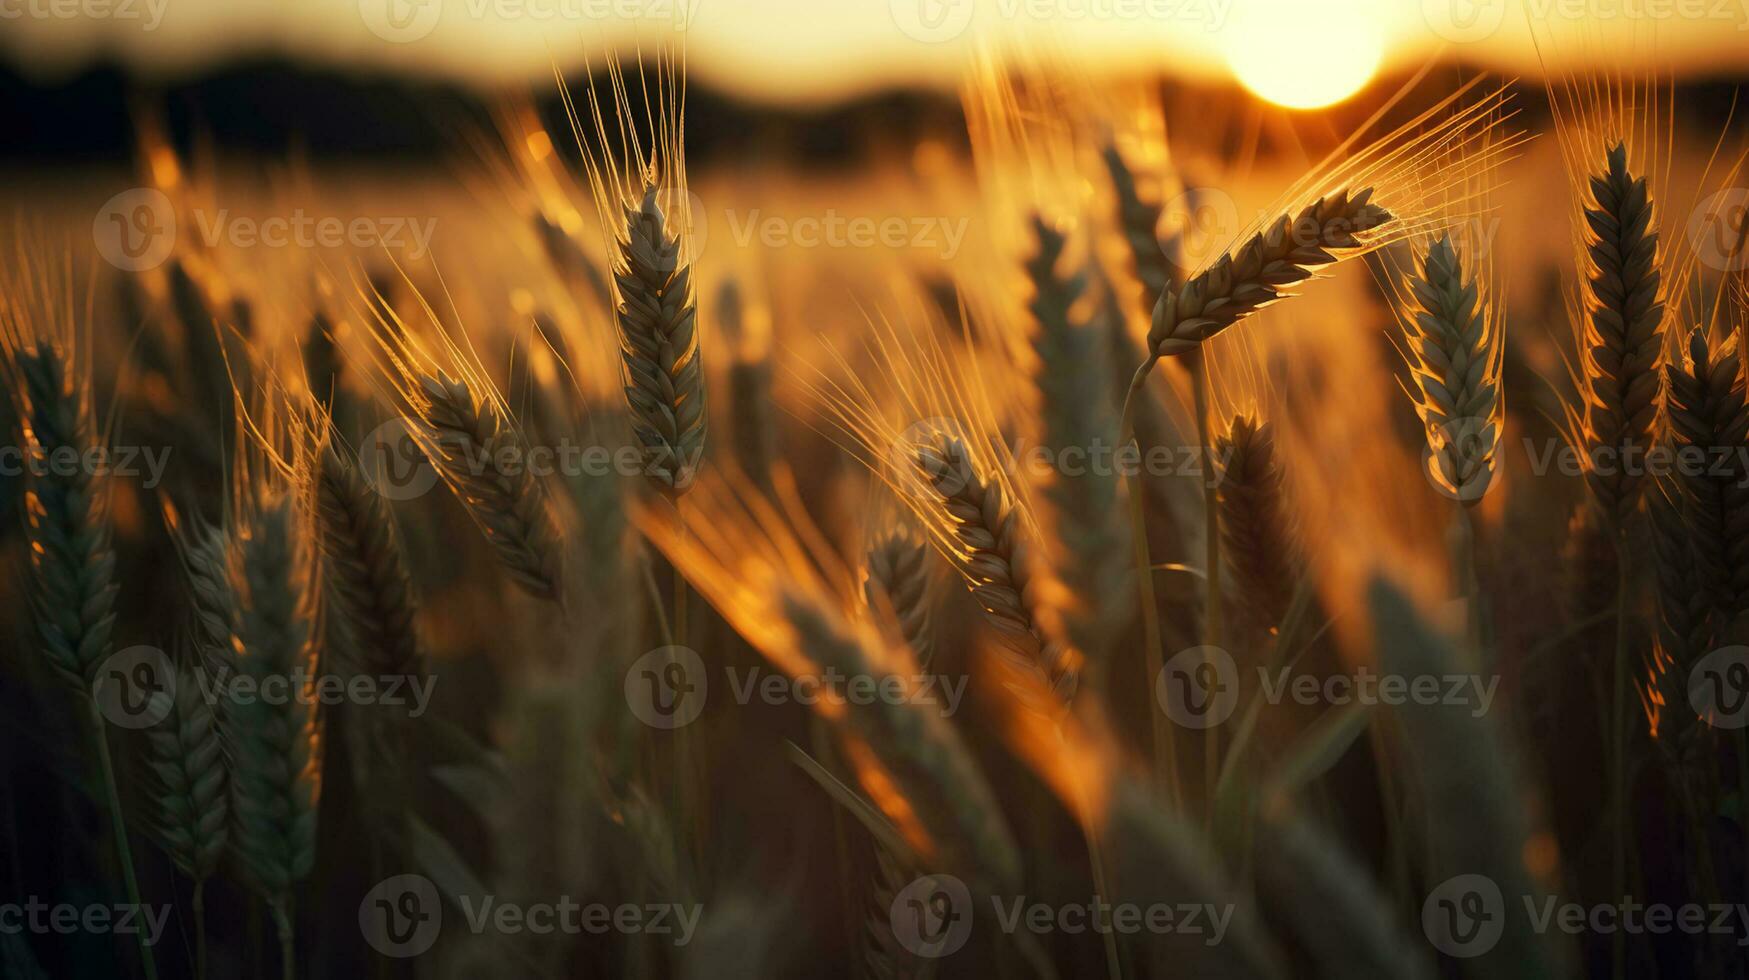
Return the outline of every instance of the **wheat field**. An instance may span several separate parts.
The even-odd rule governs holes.
[[[669,51],[498,102],[427,169],[223,155],[138,108],[131,159],[12,182],[0,270],[5,655],[0,656],[0,975],[7,977],[1743,977],[1749,960],[1749,406],[1742,124],[1687,105],[1668,79],[1581,76],[1532,83],[1441,69],[1318,125],[1242,126],[1231,112],[1146,82],[1097,81],[1046,60],[978,60],[960,88],[957,130],[867,135],[848,164],[813,169],[758,154],[688,166],[686,72]]]

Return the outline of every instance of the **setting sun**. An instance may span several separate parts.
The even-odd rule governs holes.
[[[1230,27],[1227,59],[1239,81],[1256,95],[1283,106],[1301,109],[1321,108],[1341,101],[1357,93],[1375,73],[1383,52],[1383,40],[1377,24],[1357,3],[1285,3],[1248,6],[1248,13]]]

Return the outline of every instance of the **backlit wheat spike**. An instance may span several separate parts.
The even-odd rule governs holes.
[[[916,665],[908,650],[889,642],[873,624],[844,616],[856,584],[830,553],[822,549],[818,529],[806,525],[798,497],[784,496],[782,510],[747,484],[714,475],[701,480],[684,509],[640,503],[635,522],[652,544],[675,565],[734,629],[775,666],[790,676],[870,677],[915,691]],[[824,696],[813,701],[814,711],[839,735],[847,766],[920,859],[951,873],[964,873],[996,889],[1018,884],[1021,859],[1000,810],[977,765],[938,705],[910,697],[865,699]]]
[[[1064,612],[1067,634],[1084,655],[1104,658],[1113,633],[1122,628],[1131,597],[1127,563],[1112,558],[1129,554],[1129,539],[1118,491],[1117,472],[1093,460],[1094,447],[1117,445],[1117,421],[1109,393],[1111,375],[1103,333],[1077,308],[1086,300],[1087,276],[1082,271],[1062,269],[1067,237],[1035,216],[1033,226],[1038,249],[1024,265],[1034,292],[1027,305],[1035,325],[1032,344],[1037,357],[1033,380],[1039,396],[1041,442],[1056,462],[1040,495],[1044,520],[1057,544],[1058,575],[1069,598]]]
[[[1132,259],[1134,273],[1140,285],[1144,309],[1152,309],[1171,281],[1170,263],[1159,237],[1158,230],[1163,208],[1160,202],[1144,197],[1135,176],[1115,144],[1106,144],[1101,153],[1116,196],[1118,224]]]
[[[1749,408],[1746,404],[1742,365],[1734,345],[1710,346],[1706,329],[1697,326],[1688,337],[1686,364],[1679,362],[1667,365],[1669,419],[1673,443],[1678,451],[1694,456],[1697,465],[1678,469],[1695,564],[1695,585],[1703,592],[1708,603],[1726,623],[1749,608],[1749,487],[1740,454],[1749,442]]]
[[[77,688],[88,688],[112,646],[117,586],[104,487],[89,466],[50,469],[27,480],[24,507],[30,566],[29,594],[40,650],[58,675]],[[80,391],[66,353],[49,343],[14,352],[12,359],[21,383],[20,420],[24,428],[22,443],[41,459],[72,451],[82,460],[97,445],[88,397]]]
[[[681,238],[670,231],[653,186],[646,186],[640,206],[626,208],[626,227],[618,242],[618,260],[614,272],[619,298],[617,313],[627,402],[632,415],[634,432],[643,448],[647,474],[663,492],[675,497],[685,492],[695,478],[704,447],[707,427],[706,393],[698,340],[696,315],[689,268],[680,260]]]
[[[932,493],[958,546],[950,556],[1005,647],[1034,669],[1042,671],[1050,690],[1064,703],[1072,699],[1079,684],[1078,654],[1045,635],[1037,621],[1038,596],[1033,591],[1032,554],[1016,508],[1009,502],[1001,483],[978,471],[977,463],[962,440],[944,434],[933,444],[917,448],[917,463],[928,491]]]
[[[294,886],[309,874],[315,861],[318,807],[322,786],[323,721],[311,689],[318,661],[316,619],[318,583],[289,496],[261,504],[232,537],[237,553],[236,629],[228,664],[237,677],[286,685],[293,696],[275,699],[232,697],[225,702],[226,733],[234,756],[232,848],[246,877],[273,905],[284,906]]]
[[[1704,581],[1704,568],[1695,561],[1697,552],[1708,545],[1691,534],[1692,522],[1685,512],[1683,491],[1671,479],[1654,480],[1646,494],[1658,601],[1657,640],[1648,660],[1647,697],[1657,746],[1670,762],[1674,777],[1692,794],[1713,762],[1706,725],[1692,706],[1689,688],[1696,662],[1712,648],[1728,623],[1713,615]]]
[[[1361,248],[1364,244],[1357,236],[1383,226],[1393,216],[1371,202],[1371,188],[1351,194],[1345,190],[1312,202],[1296,215],[1284,215],[1181,286],[1163,293],[1154,307],[1148,341],[1150,358],[1165,358],[1186,354],[1234,323],[1291,294],[1292,287],[1312,277],[1317,270],[1338,260],[1337,252]]]
[[[1293,531],[1272,425],[1241,414],[1233,419],[1225,433],[1217,437],[1215,452],[1221,463],[1218,490],[1222,543],[1240,595],[1257,622],[1266,629],[1278,624],[1290,601],[1299,576],[1298,546]]]
[[[1661,400],[1664,308],[1654,214],[1645,178],[1628,173],[1626,147],[1619,143],[1608,154],[1605,172],[1590,178],[1591,203],[1586,209],[1588,267],[1584,293],[1584,382],[1589,390],[1583,418],[1584,441],[1590,457],[1587,476],[1594,498],[1618,532],[1638,505],[1644,468],[1633,465],[1602,465],[1606,454],[1625,460],[1650,448]]]
[[[1493,480],[1502,423],[1501,374],[1503,346],[1473,272],[1467,278],[1461,260],[1448,235],[1431,244],[1420,270],[1408,279],[1413,304],[1407,326],[1410,368],[1418,391],[1417,411],[1423,421],[1434,468],[1446,491],[1469,507],[1478,502]]]
[[[933,588],[932,552],[922,535],[902,524],[883,532],[868,548],[866,558],[865,600],[871,608],[879,608],[883,603],[892,610],[902,637],[910,648],[920,669],[927,670],[935,654],[932,622]]]
[[[441,373],[418,378],[422,398],[417,417],[408,422],[421,426],[432,462],[483,532],[504,567],[524,590],[539,598],[557,599],[560,587],[558,535],[543,487],[527,465],[502,466],[501,454],[506,446],[518,443],[515,429],[503,421],[501,408],[494,401],[477,399],[467,382]]]
[[[145,731],[144,771],[151,814],[150,825],[159,841],[185,875],[198,882],[214,873],[228,841],[230,808],[227,752],[214,709],[205,696],[206,679],[198,673],[199,666],[179,666],[169,712],[160,723]]]
[[[353,645],[348,670],[379,677],[420,673],[420,662],[414,622],[415,602],[394,520],[384,497],[372,489],[349,458],[340,454],[331,434],[318,451],[315,503],[316,527],[324,561],[324,579],[336,611]]]

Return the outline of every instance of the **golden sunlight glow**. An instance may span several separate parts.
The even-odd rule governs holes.
[[[1384,39],[1375,16],[1357,0],[1311,3],[1300,0],[1285,0],[1275,3],[1245,4],[1234,10],[1235,21],[1227,34],[1227,59],[1239,81],[1253,93],[1276,104],[1297,109],[1319,108],[1337,103],[1355,94],[1372,78],[1384,54]]]

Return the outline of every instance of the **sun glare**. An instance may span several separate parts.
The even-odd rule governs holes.
[[[1375,73],[1384,50],[1380,27],[1361,3],[1347,2],[1312,3],[1305,0],[1286,0],[1282,2],[1241,5],[1248,12],[1228,28],[1227,59],[1239,81],[1255,94],[1274,103],[1296,109],[1321,108],[1341,101],[1357,93]]]

